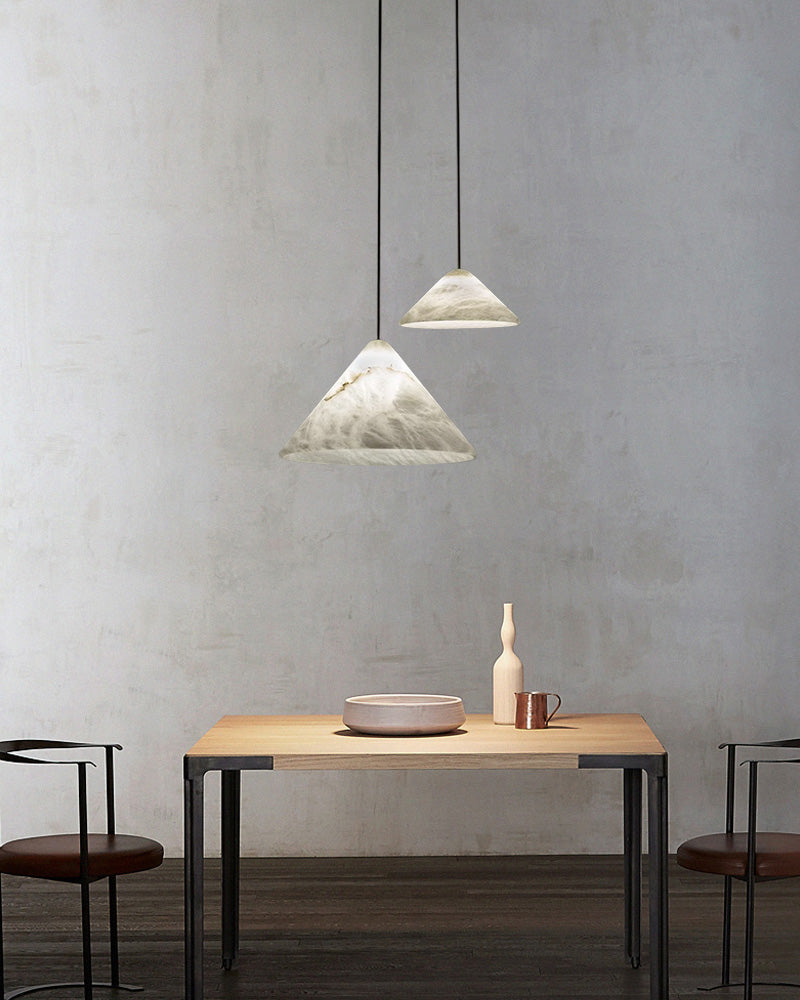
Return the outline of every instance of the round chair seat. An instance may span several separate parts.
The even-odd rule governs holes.
[[[745,879],[747,868],[747,833],[725,834],[721,833],[701,836],[687,841],[677,849],[677,863],[687,869],[713,874]],[[755,877],[759,879],[782,878],[800,875],[800,834],[769,832],[757,832],[756,837]]]
[[[61,834],[38,837],[31,837],[7,842],[0,847],[0,873],[55,880],[76,881],[80,879],[80,840],[78,834]],[[88,876],[90,880],[142,871],[158,867],[164,858],[162,844],[149,839],[125,834],[88,834],[89,868]]]

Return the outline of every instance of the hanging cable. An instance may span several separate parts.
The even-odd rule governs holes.
[[[377,314],[376,321],[377,330],[376,339],[381,340],[381,196],[381,149],[382,145],[381,126],[382,82],[382,0],[378,0],[378,93],[377,130],[377,267],[376,310]]]
[[[459,0],[455,0],[455,84],[456,106],[456,139],[457,193],[457,267],[461,270],[461,169],[460,165],[461,153],[460,130],[460,93],[459,38]]]

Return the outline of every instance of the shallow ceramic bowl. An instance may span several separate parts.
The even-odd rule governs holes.
[[[455,696],[416,694],[377,694],[356,696],[346,699],[343,714],[343,722],[349,728],[357,732],[376,735],[415,736],[450,732],[463,724],[466,718],[462,700]]]

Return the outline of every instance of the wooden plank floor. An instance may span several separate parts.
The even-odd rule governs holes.
[[[564,857],[245,859],[242,863],[240,960],[229,974],[219,968],[219,865],[207,862],[206,997],[245,1000],[317,998],[329,1000],[407,1000],[411,997],[521,1000],[528,997],[585,1000],[631,1000],[648,997],[645,900],[643,964],[638,971],[625,964],[622,946],[622,863],[620,857]],[[144,984],[148,1000],[183,1000],[183,927],[182,862],[170,859],[157,871],[120,879],[122,981]],[[74,886],[3,877],[7,991],[24,984],[80,977],[79,892]],[[722,881],[680,870],[673,863],[670,870],[672,998],[698,998],[697,985],[712,985],[717,978]],[[800,879],[760,885],[756,893],[756,978],[800,981]],[[107,977],[104,882],[92,887],[97,947],[97,974]],[[788,1000],[800,991],[764,987],[755,991],[757,1000]],[[735,956],[740,955],[742,890],[735,886]],[[78,1000],[83,992],[65,990],[49,996]],[[715,997],[741,996],[740,989],[716,991]]]

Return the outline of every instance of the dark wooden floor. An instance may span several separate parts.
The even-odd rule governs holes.
[[[623,1000],[648,997],[645,906],[644,962],[638,971],[625,964],[622,946],[621,858],[587,857],[490,857],[482,858],[411,858],[248,860],[242,862],[241,951],[238,966],[228,974],[219,969],[218,862],[208,861],[206,996],[246,1000],[313,998],[330,1000],[405,1000],[409,998],[515,1000],[531,997],[582,1000]],[[122,980],[146,986],[148,1000],[180,1000],[183,996],[183,930],[182,863],[172,860],[156,871],[120,880]],[[3,885],[6,952],[6,987],[80,976],[79,895],[76,887],[4,877]],[[671,865],[671,997],[702,998],[695,987],[714,984],[718,971],[721,881],[679,870]],[[759,885],[756,917],[758,978],[800,981],[800,880]],[[104,882],[92,887],[100,976],[107,976]],[[756,991],[757,1000],[783,1000],[800,996],[800,991],[765,987]],[[736,905],[735,956],[740,953],[741,906]],[[72,1000],[83,995],[75,990],[44,995]],[[727,989],[710,995],[717,998],[740,996],[741,990]],[[735,905],[743,901],[737,884]]]

